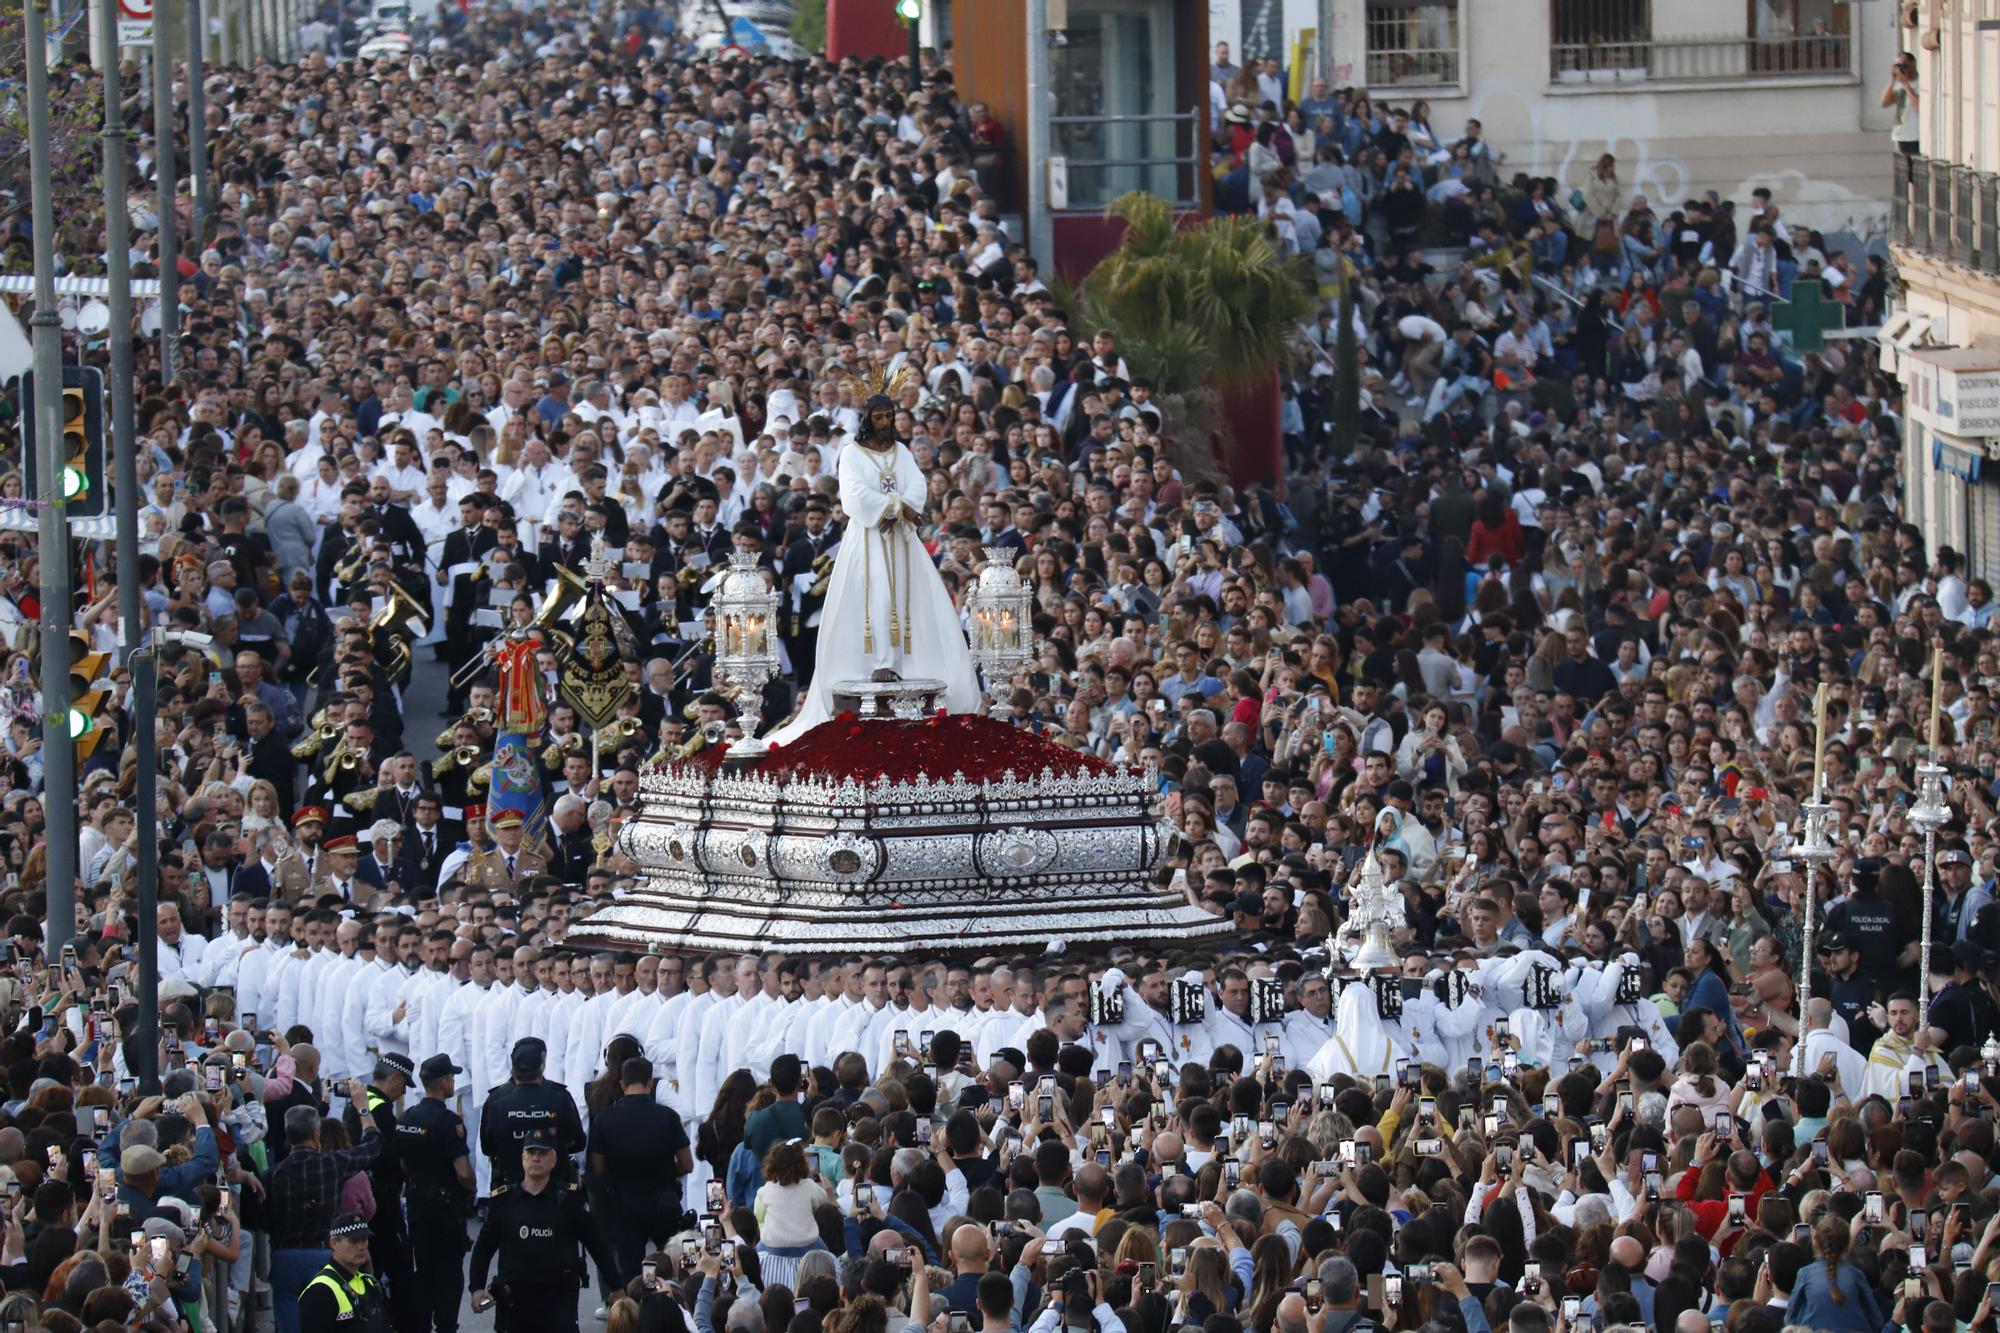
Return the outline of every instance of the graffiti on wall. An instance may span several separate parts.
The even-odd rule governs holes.
[[[1835,248],[1852,253],[1885,251],[1888,217],[1886,164],[1882,174],[1883,197],[1869,197],[1838,181],[1815,177],[1796,167],[1743,168],[1749,163],[1734,160],[1723,173],[1713,167],[1704,175],[1675,150],[1688,138],[1674,135],[1607,136],[1589,131],[1565,102],[1506,87],[1483,89],[1472,101],[1468,114],[1488,125],[1528,125],[1525,142],[1501,140],[1508,154],[1502,173],[1555,178],[1563,194],[1580,185],[1604,153],[1613,154],[1626,196],[1642,195],[1661,214],[1678,207],[1684,200],[1710,190],[1746,209],[1754,189],[1768,188],[1783,220],[1820,230]],[[1742,158],[1755,159],[1755,139],[1744,139]]]

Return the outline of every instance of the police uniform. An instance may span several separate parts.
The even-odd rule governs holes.
[[[559,1153],[556,1178],[566,1183],[575,1180],[573,1157],[587,1146],[579,1114],[567,1086],[542,1081],[546,1047],[539,1037],[525,1037],[515,1043],[512,1053],[513,1079],[492,1089],[481,1113],[480,1148],[491,1162],[491,1179],[495,1186],[518,1183],[522,1178],[521,1150],[535,1134],[547,1134]]]
[[[658,1248],[683,1225],[678,1156],[691,1145],[679,1115],[647,1093],[625,1095],[593,1116],[589,1132],[588,1153],[594,1167],[590,1193],[617,1265],[612,1285],[624,1285],[637,1276],[648,1247]]]
[[[471,1199],[459,1182],[455,1163],[470,1156],[465,1124],[443,1099],[427,1096],[400,1117],[395,1126],[396,1150],[404,1171],[414,1277],[413,1322],[408,1326],[422,1333],[455,1333],[465,1286],[464,1260],[467,1244],[465,1225]],[[463,1072],[446,1053],[426,1058],[419,1072],[423,1084]]]
[[[488,1290],[497,1302],[495,1328],[501,1333],[577,1333],[577,1294],[589,1281],[583,1250],[595,1261],[602,1276],[610,1274],[615,1266],[579,1186],[548,1179],[539,1192],[532,1192],[521,1182],[518,1156],[515,1184],[494,1186],[485,1220],[472,1250],[470,1280],[473,1290]],[[537,1146],[560,1150],[556,1137],[545,1130],[526,1135],[522,1147]],[[495,1274],[489,1287],[489,1270]]]
[[[377,1207],[369,1223],[371,1260],[377,1273],[386,1282],[396,1327],[406,1333],[415,1328],[415,1286],[409,1237],[401,1210],[392,1203],[401,1197],[405,1176],[400,1154],[401,1139],[394,1102],[371,1083],[365,1094],[366,1117],[380,1136],[384,1149],[367,1169],[374,1198],[391,1203]],[[415,1067],[406,1054],[390,1053],[381,1056],[379,1062],[397,1069],[408,1083],[415,1078]],[[361,1110],[350,1102],[343,1115],[352,1138],[358,1142],[364,1129]]]
[[[301,1333],[387,1333],[391,1326],[381,1284],[367,1271],[349,1269],[331,1260],[303,1288],[298,1297],[298,1317]],[[366,1234],[370,1227],[357,1215],[348,1212],[333,1218],[329,1237]]]

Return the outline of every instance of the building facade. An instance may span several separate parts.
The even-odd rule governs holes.
[[[2000,14],[2000,0],[1922,0],[1900,7],[1899,22],[1918,21],[1906,32],[1919,69],[1918,153],[1894,159],[1889,245],[1902,289],[1898,308],[1882,330],[1883,363],[1904,386],[1906,424],[1903,465],[1908,513],[1932,546],[1949,545],[1966,554],[1969,574],[2000,585],[2000,231],[2000,103],[1995,100],[1994,78],[2000,71],[2000,34],[1984,27]]]
[[[1878,242],[1886,228],[1890,179],[1882,147],[1892,120],[1879,98],[1900,43],[1899,4],[1882,0],[1358,0],[1207,0],[1211,39],[1231,42],[1232,56],[1275,54],[1288,70],[1317,71],[1334,87],[1365,87],[1378,104],[1428,104],[1431,128],[1445,141],[1459,137],[1469,116],[1483,122],[1485,140],[1507,152],[1506,168],[1575,186],[1603,152],[1617,156],[1620,178],[1664,211],[1707,189],[1743,201],[1759,185],[1768,187],[1788,220],[1820,228],[1834,241]]]

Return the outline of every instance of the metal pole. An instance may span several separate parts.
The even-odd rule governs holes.
[[[170,37],[171,26],[167,4],[163,0],[155,5],[153,99],[157,197],[159,223],[160,309],[159,355],[161,384],[166,385],[176,377],[179,303],[176,192],[176,103],[173,90],[174,60]]]
[[[193,203],[193,221],[188,248],[198,256],[206,241],[205,229],[210,207],[209,170],[206,147],[205,64],[206,21],[203,0],[187,0],[186,20],[188,29],[187,100],[187,124]]]
[[[921,43],[918,21],[912,20],[907,23],[909,44],[909,55],[912,72],[912,90],[914,94],[920,87],[922,80]]]
[[[134,1070],[142,1096],[159,1092],[159,1030],[157,910],[158,819],[156,709],[157,647],[149,644],[134,651],[129,659],[133,676],[136,768],[135,798],[138,833],[138,942],[139,946],[138,1015]]]
[[[1030,252],[1044,281],[1050,279],[1055,272],[1047,171],[1051,79],[1046,0],[1027,0],[1026,38],[1028,46],[1026,57],[1027,76],[1025,141],[1021,149],[1026,166],[1027,192],[1025,224]]]
[[[30,497],[44,504],[39,512],[40,622],[46,828],[46,943],[51,957],[74,936],[77,847],[76,754],[68,729],[71,603],[67,525],[59,478],[66,461],[62,441],[62,371],[59,321],[54,296],[54,207],[48,124],[47,46],[40,0],[29,0],[24,6],[29,124],[35,308],[31,323],[36,399],[34,403],[41,495]]]
[[[112,436],[116,533],[115,573],[123,635],[121,660],[128,660],[139,642],[140,594],[137,568],[138,540],[135,411],[133,392],[133,319],[130,286],[130,237],[127,174],[128,139],[123,122],[116,8],[114,0],[98,0],[98,28],[103,49],[105,119],[102,134],[106,208],[107,280],[109,284]]]

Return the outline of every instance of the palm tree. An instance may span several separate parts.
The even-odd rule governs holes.
[[[1172,205],[1158,196],[1136,191],[1113,202],[1108,213],[1124,220],[1127,230],[1121,245],[1092,270],[1076,293],[1075,309],[1083,326],[1111,331],[1132,373],[1152,380],[1171,427],[1165,435],[1184,473],[1214,474],[1216,464],[1205,444],[1212,430],[1227,435],[1214,390],[1248,387],[1263,381],[1286,362],[1299,326],[1316,310],[1316,285],[1310,263],[1283,253],[1273,243],[1265,224],[1253,218],[1217,216],[1192,227],[1178,227]]]

